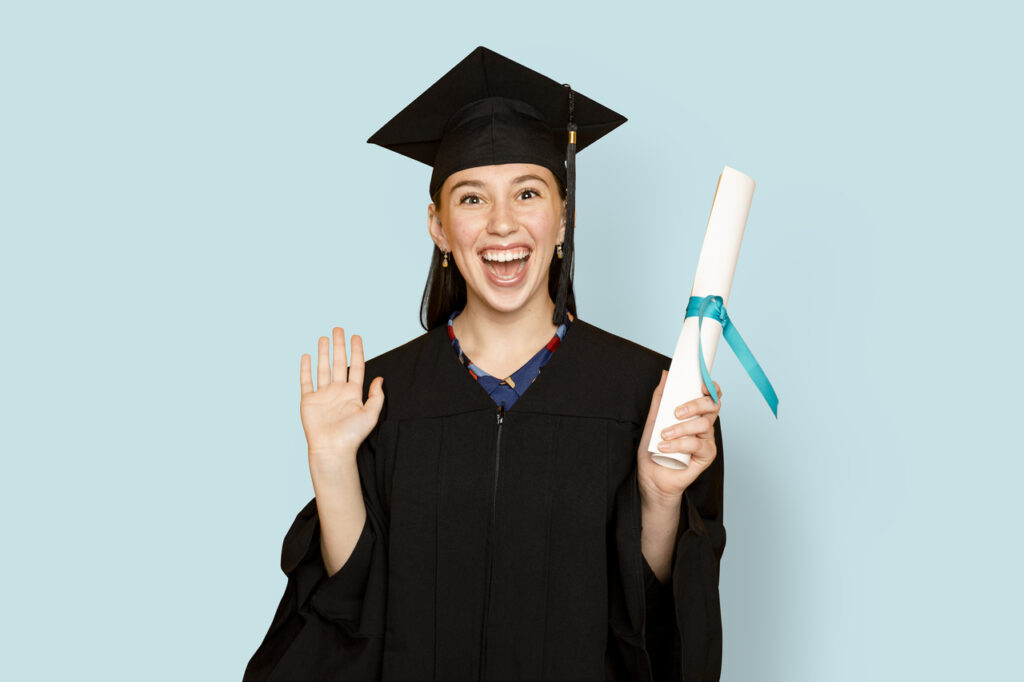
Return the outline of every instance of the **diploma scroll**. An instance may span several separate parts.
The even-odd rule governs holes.
[[[723,307],[727,304],[755,186],[754,179],[726,165],[719,178],[690,297],[721,296]],[[660,452],[657,447],[662,440],[661,431],[681,421],[674,414],[675,408],[688,401],[703,396],[703,381],[699,361],[699,351],[702,347],[706,367],[711,370],[722,333],[721,322],[705,317],[699,330],[697,317],[686,317],[674,353],[649,445],[654,461],[669,468],[682,469],[689,465],[690,454]]]

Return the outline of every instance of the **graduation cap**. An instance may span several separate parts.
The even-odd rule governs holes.
[[[482,46],[478,47],[367,140],[433,167],[429,190],[433,197],[451,174],[468,168],[509,163],[533,163],[549,169],[566,187],[566,226],[554,320],[557,325],[564,316],[567,298],[571,295],[575,186],[575,154],[626,121],[625,117],[551,79]]]

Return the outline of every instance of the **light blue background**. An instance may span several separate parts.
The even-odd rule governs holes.
[[[2,286],[2,361],[3,679],[237,680],[268,627],[285,583],[278,566],[282,535],[311,493],[299,416],[298,358],[336,323],[363,334],[373,355],[418,335],[417,310],[431,247],[425,232],[428,168],[364,143],[368,135],[480,43],[624,112],[631,121],[579,157],[578,293],[584,319],[664,353],[673,349],[719,171],[728,164],[758,180],[729,310],[782,397],[777,422],[727,350],[720,351],[714,377],[724,388],[727,547],[721,574],[726,680],[1009,679],[1018,673],[1022,573],[1019,321],[1022,127],[1020,13],[1015,2],[701,3],[170,3],[5,3],[0,11],[0,278]]]

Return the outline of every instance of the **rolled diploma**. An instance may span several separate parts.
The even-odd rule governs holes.
[[[742,239],[752,200],[755,183],[753,179],[726,165],[719,178],[690,296],[717,295],[723,297],[723,303],[727,305],[737,263]],[[654,461],[669,468],[682,469],[689,465],[691,454],[679,453],[663,453],[657,450],[661,431],[680,421],[674,414],[676,407],[703,394],[698,352],[698,317],[684,318],[682,329],[673,357],[649,445]],[[710,373],[723,328],[718,321],[705,317],[700,335],[706,365]]]

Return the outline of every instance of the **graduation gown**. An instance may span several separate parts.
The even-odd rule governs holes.
[[[247,665],[244,680],[425,679],[719,679],[721,663],[721,627],[718,582],[725,537],[722,515],[724,470],[720,422],[715,421],[716,461],[685,491],[669,583],[658,583],[641,552],[641,513],[636,464],[637,450],[653,392],[670,359],[576,319],[540,375],[510,409],[499,408],[458,361],[443,326],[366,363],[366,382],[383,375],[386,400],[379,422],[357,454],[367,520],[350,558],[336,574],[328,578],[321,558],[315,498],[299,514],[284,540],[281,562],[288,584],[266,637]]]

